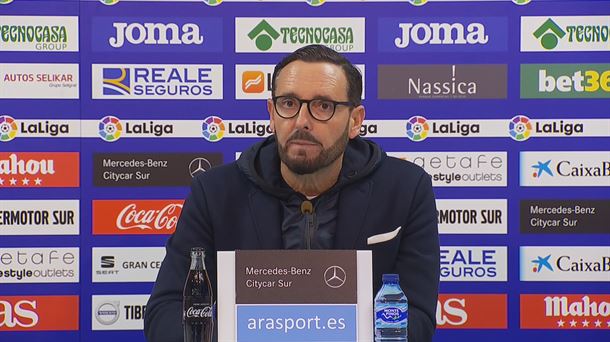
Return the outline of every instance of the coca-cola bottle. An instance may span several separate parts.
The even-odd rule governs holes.
[[[214,326],[213,317],[213,305],[214,301],[212,287],[205,267],[204,260],[205,254],[203,248],[195,247],[191,249],[191,263],[188,275],[185,284],[183,294],[183,312],[184,342],[212,342]]]

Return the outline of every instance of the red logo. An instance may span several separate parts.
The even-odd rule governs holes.
[[[79,310],[79,296],[0,296],[0,331],[48,331],[71,330],[79,330],[78,314]]]
[[[79,152],[0,152],[0,188],[21,187],[79,187]]]
[[[184,200],[93,200],[93,234],[107,235],[112,234],[172,234],[175,230]]]
[[[523,329],[610,329],[610,295],[606,294],[572,294],[568,295],[556,294],[522,294],[520,297],[520,327]]]
[[[507,294],[439,294],[436,313],[437,327],[443,329],[507,329]]]

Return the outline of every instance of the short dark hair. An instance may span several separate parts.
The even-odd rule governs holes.
[[[285,66],[294,61],[315,62],[325,62],[340,66],[343,70],[346,76],[348,84],[347,94],[349,103],[350,102],[355,106],[361,105],[362,85],[362,76],[359,70],[348,60],[343,56],[334,50],[323,45],[312,44],[302,47],[283,58],[275,67],[272,78],[272,96],[275,96],[276,86],[276,80],[279,73]]]

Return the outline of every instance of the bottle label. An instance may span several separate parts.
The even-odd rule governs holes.
[[[379,319],[387,323],[397,323],[402,321],[406,321],[408,316],[408,310],[401,310],[400,308],[392,307],[386,307],[376,311],[376,319]]]
[[[184,313],[185,319],[188,322],[201,322],[207,319],[212,318],[212,311],[213,313],[212,306],[208,303],[193,303],[191,306],[187,307]]]

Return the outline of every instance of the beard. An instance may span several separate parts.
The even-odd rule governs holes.
[[[281,161],[286,165],[289,170],[298,175],[311,174],[330,165],[338,159],[344,152],[347,146],[349,139],[348,124],[344,131],[334,143],[329,148],[323,149],[315,158],[308,158],[304,152],[298,150],[296,159],[291,157],[287,153],[288,146],[292,140],[303,140],[312,142],[317,144],[322,145],[319,141],[312,136],[308,131],[298,130],[287,140],[283,147],[278,141],[278,151]]]

